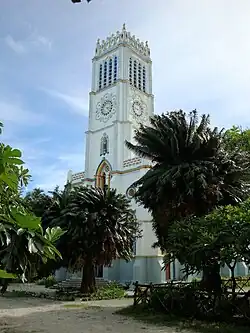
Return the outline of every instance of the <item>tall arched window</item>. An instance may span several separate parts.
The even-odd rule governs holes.
[[[101,63],[100,65],[99,72],[99,89],[103,88],[102,87],[102,73],[103,75],[102,71],[103,67]]]
[[[145,93],[146,89],[146,70],[144,65],[143,67],[143,90]]]
[[[132,246],[133,255],[136,255],[136,244],[137,242],[136,238],[134,238]]]
[[[117,56],[115,56],[114,59],[114,84],[117,80],[117,73],[118,67]]]
[[[130,84],[134,83],[132,81],[132,58],[130,58],[129,61],[129,80]]]
[[[139,62],[138,69],[138,89],[141,90],[141,86],[142,72],[142,67],[140,63]]]
[[[109,74],[108,81],[108,85],[111,85],[112,83],[112,59],[110,59],[109,62]]]
[[[103,86],[106,87],[107,83],[107,63],[105,60],[104,65],[104,77]]]
[[[134,69],[133,73],[134,71],[133,75],[134,73],[133,82],[134,86],[137,87],[137,60],[134,60]]]
[[[104,133],[101,139],[100,148],[100,156],[104,156],[109,153],[109,139],[107,134],[105,133]]]

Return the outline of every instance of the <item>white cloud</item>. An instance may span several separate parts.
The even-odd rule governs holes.
[[[82,148],[80,145],[74,148],[74,152],[70,153],[65,152],[57,156],[55,152],[53,163],[47,162],[45,166],[44,157],[47,152],[40,150],[40,155],[35,153],[37,158],[33,160],[29,159],[28,161],[29,167],[31,173],[34,177],[34,181],[31,181],[29,187],[39,187],[45,190],[53,190],[58,184],[62,189],[65,184],[67,180],[67,174],[70,169],[74,169],[74,172],[79,172],[84,170],[85,159],[84,158],[84,151],[81,152]],[[39,162],[39,157],[43,157],[43,163]],[[29,148],[29,156],[31,152]],[[49,154],[47,159],[49,162]]]
[[[84,97],[80,96],[71,95],[63,93],[61,93],[57,91],[45,88],[41,88],[39,89],[43,91],[47,94],[52,97],[62,101],[68,105],[73,111],[81,115],[88,116],[88,102]]]
[[[29,185],[29,188],[33,188],[37,187],[41,188],[46,191],[50,191],[54,189],[57,185],[61,188],[66,184],[67,179],[67,175],[68,169],[64,167],[61,167],[55,164],[56,165],[50,165],[45,168],[41,168],[40,171],[39,177],[42,181],[41,182],[37,182],[33,180],[32,179]],[[36,169],[36,171],[35,176],[39,171],[39,169]]]
[[[0,99],[0,117],[1,121],[5,122],[8,121],[17,124],[24,124],[27,126],[33,125],[37,126],[44,122],[45,120],[44,116],[41,114],[32,112],[26,109],[21,105],[17,103],[6,101],[1,101]]]
[[[74,172],[79,172],[84,170],[84,161],[85,163],[84,155],[84,151],[79,153],[66,153],[58,156],[57,158],[58,162],[56,162],[50,165],[49,164],[45,167],[37,165],[34,169],[34,175],[37,180],[37,175],[39,175],[39,179],[44,180],[41,182],[31,182],[30,186],[35,187],[39,187],[45,190],[45,191],[52,190],[58,185],[62,188],[66,184],[68,171],[73,168]]]
[[[7,35],[4,39],[5,42],[8,47],[12,49],[15,53],[19,54],[23,54],[27,53],[33,49],[39,47],[48,48],[46,49],[51,49],[52,45],[52,40],[44,36],[39,34],[35,31],[30,34],[27,38],[19,40],[15,40],[11,35]]]
[[[227,122],[229,117],[231,122],[238,121],[240,115],[242,122],[247,122],[249,113],[250,97],[249,91],[250,81],[249,71],[250,45],[248,41],[250,33],[250,23],[248,15],[250,8],[250,2],[243,0],[237,2],[225,0],[205,0],[201,1],[193,0],[186,1],[182,0],[160,1],[159,5],[152,8],[150,22],[147,27],[141,25],[138,30],[142,36],[148,36],[152,53],[153,69],[153,87],[156,98],[156,112],[163,113],[166,109],[187,108],[197,108],[201,112],[208,112],[219,122]]]
[[[44,37],[46,36],[38,35],[34,35],[34,36],[31,40],[32,43],[37,46],[44,46],[49,48],[49,50],[52,46],[52,41],[48,38]]]
[[[29,185],[29,187],[35,188],[36,187],[42,188],[45,191],[53,191],[53,189],[58,185],[61,189],[66,184],[67,178],[67,172],[69,171],[65,168],[61,168],[55,165],[51,165],[53,166],[48,167],[48,171],[46,174],[42,172],[42,176],[43,180],[41,183],[35,182],[32,179]]]
[[[82,152],[78,153],[66,153],[59,156],[58,159],[64,163],[66,163],[68,167],[75,169],[75,168],[79,168],[80,165],[82,165],[82,169],[84,169],[85,158],[84,154],[84,150],[82,148]]]
[[[9,48],[10,47],[15,53],[19,54],[23,54],[26,53],[27,50],[26,49],[21,41],[15,41],[12,36],[9,35],[5,37],[5,42]]]

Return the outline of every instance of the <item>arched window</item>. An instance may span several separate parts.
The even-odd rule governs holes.
[[[103,88],[102,87],[102,73],[103,75],[102,70],[102,66],[103,68],[102,64],[100,64],[99,73],[99,89]]]
[[[103,86],[106,87],[107,83],[107,63],[105,60],[104,65],[104,81]]]
[[[136,245],[137,241],[136,238],[134,238],[132,247],[133,253],[133,255],[136,255]]]
[[[143,90],[145,93],[146,89],[146,70],[144,65],[143,67]]]
[[[132,58],[130,58],[129,61],[129,81],[131,85],[132,83]]]
[[[133,83],[136,88],[137,86],[137,60],[134,60],[134,68],[133,73],[134,71],[133,75],[134,73]]]
[[[141,86],[142,72],[142,68],[140,67],[142,67],[140,63],[139,62],[138,69],[138,89],[141,90]]]
[[[114,59],[114,84],[117,80],[117,66],[118,68],[117,56],[115,56]]]
[[[109,139],[106,133],[104,133],[101,139],[100,150],[100,156],[104,156],[109,153]]]
[[[109,74],[108,85],[111,85],[112,83],[112,59],[110,59],[109,62]]]

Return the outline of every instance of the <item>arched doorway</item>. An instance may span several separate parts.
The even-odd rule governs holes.
[[[96,172],[96,187],[99,187],[103,189],[106,187],[110,188],[111,174],[111,166],[109,162],[105,159],[99,164],[99,165]]]

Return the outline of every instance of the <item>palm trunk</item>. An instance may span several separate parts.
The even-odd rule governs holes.
[[[81,289],[81,293],[86,294],[90,294],[95,292],[96,290],[95,272],[93,262],[92,260],[86,260],[85,264],[83,268],[82,276]]]
[[[9,283],[8,279],[1,279],[1,284],[0,282],[1,287],[1,290],[0,291],[2,295],[6,292],[8,287]]]

